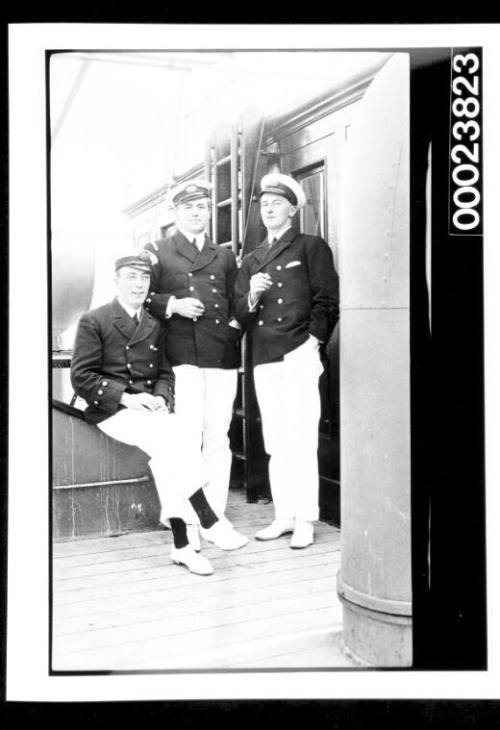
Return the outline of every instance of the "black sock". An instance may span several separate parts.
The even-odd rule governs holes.
[[[188,498],[200,520],[201,525],[204,529],[208,529],[214,525],[219,519],[212,509],[206,498],[205,494],[202,488],[200,488]]]
[[[186,524],[181,518],[171,517],[169,519],[173,535],[174,546],[179,549],[187,546],[189,543],[187,536]]]

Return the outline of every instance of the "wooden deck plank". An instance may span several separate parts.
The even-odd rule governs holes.
[[[157,553],[143,554],[136,557],[131,555],[125,559],[92,565],[78,566],[72,569],[67,567],[63,571],[53,570],[53,582],[60,591],[73,590],[84,583],[87,587],[98,585],[104,581],[120,582],[124,574],[133,579],[148,571],[164,570],[168,568],[176,567],[175,574],[185,573],[187,569],[175,565],[170,559],[170,545],[167,550],[163,549]],[[333,547],[326,542],[322,543],[318,542],[305,550],[292,550],[286,543],[276,544],[271,548],[263,549],[259,547],[247,546],[237,551],[222,551],[214,547],[204,548],[201,553],[211,561],[216,572],[237,567],[267,564],[277,561],[294,559],[297,564],[314,556],[332,556],[340,553],[339,547]]]
[[[243,589],[235,590],[231,583],[229,590],[223,593],[217,592],[207,596],[199,592],[197,596],[187,595],[184,600],[168,601],[134,607],[126,607],[102,614],[98,612],[86,614],[77,618],[58,620],[54,635],[58,636],[75,634],[79,635],[85,632],[92,632],[92,638],[96,630],[113,629],[118,626],[125,627],[148,623],[153,620],[165,620],[180,616],[186,619],[191,615],[195,620],[198,613],[208,614],[222,609],[242,607],[241,609],[274,600],[296,599],[305,591],[309,595],[314,593],[335,591],[335,579],[332,575],[328,580],[323,577],[312,579],[303,579],[299,585],[297,581],[275,584],[265,587],[260,586],[257,593],[254,586],[247,586]]]
[[[141,540],[130,541],[128,534],[112,538],[85,539],[87,545],[85,551],[72,552],[67,554],[57,554],[53,551],[53,562],[55,570],[63,576],[65,569],[76,567],[124,560],[130,555],[138,556],[147,555],[149,550],[153,555],[172,545],[171,531],[166,530],[141,533]],[[315,544],[321,544],[327,542],[332,545],[340,545],[340,533],[334,528],[320,523],[315,530]],[[277,540],[269,541],[260,541],[253,539],[253,531],[242,529],[242,534],[246,534],[250,541],[246,547],[258,550],[272,549],[277,545],[282,546],[289,543],[290,535],[283,536]],[[202,539],[202,549],[210,549],[211,544]]]
[[[169,635],[101,647],[87,646],[72,652],[63,652],[54,647],[54,670],[100,670],[152,668],[154,662],[162,668],[175,668],[181,665],[183,655],[197,656],[208,655],[214,650],[218,651],[238,643],[251,643],[263,638],[275,640],[280,637],[291,639],[296,632],[329,626],[333,630],[340,627],[341,615],[340,606],[334,609],[330,605],[316,608],[308,613],[299,609],[285,618],[281,612],[277,615],[236,624],[213,626],[208,630],[195,629]],[[199,667],[197,662],[192,668]]]
[[[325,644],[328,650],[323,666],[339,666],[352,665],[333,641],[334,637],[339,636],[341,632],[341,624],[329,624],[329,625],[302,631],[296,630],[289,634],[278,634],[256,638],[251,641],[238,641],[230,645],[200,649],[190,654],[185,652],[177,656],[168,658],[164,656],[147,658],[147,666],[156,670],[177,668],[183,670],[195,668],[199,670],[222,669],[245,669],[276,668],[278,657],[289,657],[287,668],[301,668],[300,662],[293,662],[293,655],[310,650],[320,652]],[[136,669],[146,669],[146,664],[137,663]]]
[[[167,556],[172,543],[171,537],[161,542],[154,541],[131,547],[122,547],[118,545],[116,550],[109,552],[103,552],[99,551],[60,558],[54,559],[54,577],[59,580],[67,576],[75,577],[80,574],[85,575],[85,568],[92,572],[96,572],[96,567],[100,565],[113,567],[113,564],[119,563],[125,565],[128,560],[136,560],[143,558]],[[290,546],[289,545],[290,536],[283,536],[277,540],[269,541],[262,541],[252,540],[237,553],[261,552]],[[314,552],[318,546],[327,544],[331,546],[338,546],[338,540],[327,531],[320,529],[316,531],[315,542],[308,550]],[[202,540],[203,555],[216,556],[221,551],[206,541]]]
[[[298,611],[302,613],[331,606],[331,595],[323,591],[319,593],[308,593],[303,595],[299,607],[298,602],[283,602],[279,599],[259,602],[255,604],[245,604],[234,607],[222,608],[215,607],[211,610],[205,610],[204,605],[198,605],[196,611],[187,615],[170,615],[168,606],[160,617],[125,625],[115,625],[102,629],[68,634],[63,637],[54,635],[54,647],[64,645],[64,652],[77,651],[88,646],[89,638],[95,648],[114,646],[125,643],[149,641],[159,637],[184,634],[186,627],[191,627],[197,631],[231,626],[231,624],[246,623],[265,618],[280,616],[285,622],[287,616]]]
[[[99,598],[94,596],[94,591],[89,592],[89,597],[74,602],[54,605],[53,616],[58,626],[63,627],[65,621],[70,621],[75,618],[93,615],[104,617],[126,607],[130,609],[158,605],[163,605],[166,601],[171,605],[187,599],[194,601],[202,600],[227,591],[233,592],[243,592],[248,586],[248,577],[246,575],[226,581],[227,587],[217,582],[205,583],[201,582],[197,585],[177,586],[174,592],[171,588],[154,587],[149,590],[141,590],[137,592],[127,592],[117,596],[105,595]],[[336,574],[335,566],[339,566],[339,562],[306,567],[260,574],[252,582],[252,590],[257,591],[265,590],[268,586],[277,586],[317,579],[328,581]]]
[[[301,571],[306,571],[317,568],[325,571],[330,575],[335,575],[340,565],[340,558],[339,554],[333,554],[333,558],[327,555],[314,560],[310,559],[307,563],[299,563],[290,559],[285,565],[280,561],[273,562],[269,565],[263,566],[261,570],[250,573],[247,569],[234,570],[230,573],[220,572],[206,578],[195,577],[180,568],[175,574],[171,573],[168,581],[163,576],[148,578],[146,580],[127,583],[127,581],[109,586],[103,585],[96,588],[82,589],[73,592],[68,590],[59,597],[56,592],[53,603],[63,611],[65,606],[83,604],[88,600],[106,601],[121,598],[125,599],[131,595],[144,596],[153,594],[157,591],[167,591],[172,598],[177,590],[194,588],[213,584],[222,590],[227,590],[233,580],[251,581],[256,588],[268,580],[279,580],[280,576],[285,580],[294,578]],[[172,570],[178,566],[172,566]]]
[[[254,668],[257,661],[259,669],[271,668],[278,671],[293,668],[337,668],[341,669],[352,668],[355,663],[344,654],[340,644],[341,630],[335,631],[326,631],[307,637],[307,646],[304,641],[300,642],[292,641],[272,644],[268,647],[259,648],[258,652],[228,663],[226,667],[235,669]]]
[[[260,571],[284,570],[305,565],[314,565],[330,561],[334,552],[326,547],[326,549],[297,554],[289,549],[277,550],[270,555],[266,552],[245,554],[241,552],[213,557],[207,554],[213,564],[215,572],[209,576],[200,576],[189,573],[185,567],[172,563],[168,557],[151,558],[146,566],[142,565],[126,570],[118,570],[103,574],[79,576],[61,581],[54,581],[54,587],[61,594],[67,591],[86,591],[103,587],[107,590],[113,585],[127,584],[130,588],[133,584],[153,580],[166,580],[174,587],[178,580],[181,585],[186,583],[198,584],[200,580],[206,582],[225,579],[245,573],[249,576]]]
[[[80,555],[91,555],[111,553],[118,549],[133,549],[143,544],[164,543],[167,535],[171,535],[170,529],[164,529],[160,528],[155,530],[146,530],[121,534],[113,536],[103,537],[86,537],[72,540],[58,541],[53,543],[53,556],[55,560],[59,560]]]

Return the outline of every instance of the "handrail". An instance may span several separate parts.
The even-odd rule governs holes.
[[[52,401],[52,405],[55,409],[68,415],[74,416],[82,420],[85,420],[84,412],[81,410],[63,402],[57,399],[53,398]]]
[[[259,157],[261,153],[264,130],[266,124],[265,119],[261,119],[259,133],[259,137],[254,157],[254,163],[252,173],[252,180],[249,198],[248,201],[248,207],[247,211],[244,211],[245,219],[245,224],[242,239],[242,244],[241,257],[243,257],[245,252],[244,249],[246,243],[249,223],[251,210],[255,193],[256,179],[257,174]]]

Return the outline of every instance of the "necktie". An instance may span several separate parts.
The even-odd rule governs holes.
[[[276,243],[278,239],[276,238],[274,238],[270,241],[269,246],[271,249],[272,247],[275,243]]]
[[[135,324],[137,327],[139,323],[139,314],[137,313],[135,313],[133,317]]]

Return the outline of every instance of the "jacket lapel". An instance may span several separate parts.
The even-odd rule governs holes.
[[[113,325],[130,344],[134,344],[148,337],[154,326],[154,320],[152,316],[143,309],[141,318],[138,326],[123,308],[116,298],[112,303],[112,309]]]
[[[140,321],[138,325],[133,332],[130,340],[130,344],[134,344],[147,338],[150,334],[154,326],[154,322],[153,318],[147,311],[143,309],[142,314]]]
[[[112,310],[113,324],[117,330],[121,333],[124,338],[130,340],[136,329],[136,325],[134,322],[120,304],[117,299],[114,299],[112,303]]]
[[[197,260],[199,253],[196,248],[180,231],[176,230],[173,235],[173,239],[175,244],[176,250],[179,255],[184,257],[193,263]]]
[[[203,247],[199,253],[193,266],[191,271],[195,271],[203,268],[213,261],[217,254],[217,246],[206,237]]]
[[[264,263],[267,256],[270,252],[269,251],[268,240],[266,236],[266,239],[256,248],[254,250],[251,254],[256,262],[259,270]]]
[[[259,265],[257,270],[259,271],[267,265],[289,247],[297,235],[297,232],[290,228],[283,235],[281,239],[270,248],[269,249],[267,237],[263,244],[254,253],[259,252]],[[260,251],[261,247],[263,252],[261,255]]]

